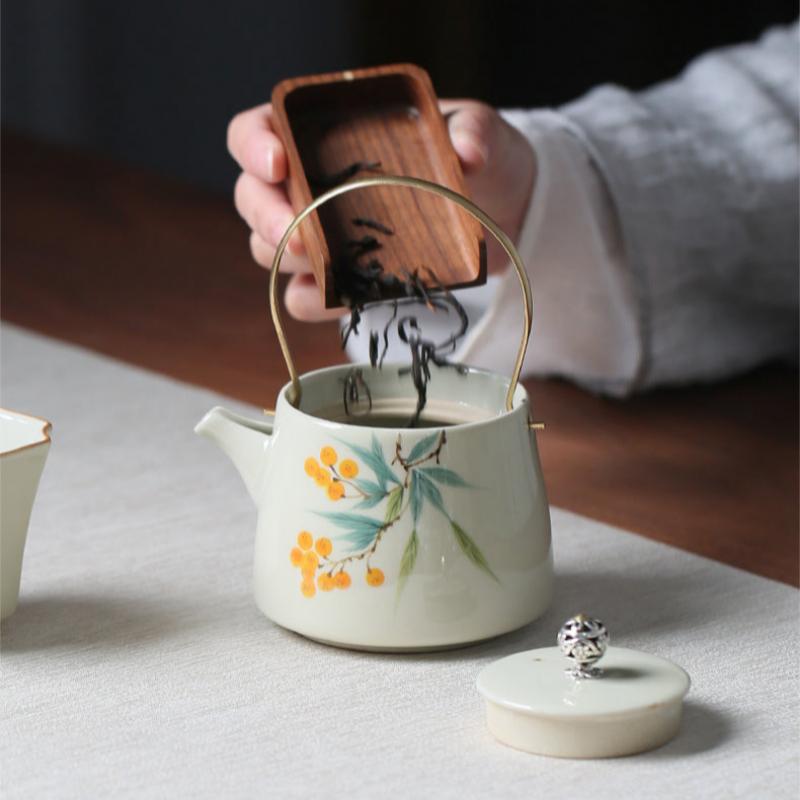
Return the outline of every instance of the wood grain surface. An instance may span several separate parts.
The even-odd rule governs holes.
[[[466,191],[464,178],[428,73],[413,64],[398,64],[284,80],[272,90],[273,124],[287,147],[289,170],[288,192],[297,213],[327,189],[319,181],[360,162],[379,164],[375,169],[358,173],[358,177],[377,177],[382,174],[415,177],[441,184],[463,195]],[[404,280],[406,271],[432,271],[441,285],[456,287],[485,283],[487,271],[486,252],[481,225],[454,203],[422,191],[388,186],[357,190],[336,198],[313,213],[299,229],[319,284],[325,287],[326,307],[342,306],[334,281],[334,264],[353,258],[350,242],[366,234],[374,236],[383,245],[379,251],[363,255],[357,262],[363,267],[376,257],[386,273]],[[353,227],[355,218],[370,218],[395,230],[392,237]]]
[[[216,196],[144,171],[6,136],[3,142],[2,319],[243,400],[270,406],[287,377],[267,311],[267,274],[250,261],[245,225],[236,217],[229,198]],[[536,416],[548,425],[538,436],[551,503],[655,539],[787,583],[798,585],[798,372],[773,366],[720,385],[653,392],[624,402],[595,397],[562,381],[527,380]],[[300,372],[343,361],[335,324],[308,325],[286,320]]]

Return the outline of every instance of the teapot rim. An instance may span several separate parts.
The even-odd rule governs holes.
[[[0,421],[24,429],[28,435],[19,440],[23,443],[7,448],[4,442],[0,443],[0,458],[4,458],[27,450],[49,444],[51,440],[50,434],[52,429],[52,424],[49,420],[23,412],[0,406]]]
[[[319,416],[295,406],[288,400],[292,387],[292,382],[288,381],[279,391],[278,396],[277,409],[284,409],[284,413],[292,412],[312,422],[325,426],[358,430],[379,430],[394,433],[406,432],[416,430],[434,430],[437,426],[419,428],[380,426],[366,426]],[[514,407],[508,411],[504,405],[498,411],[485,418],[471,421],[448,423],[445,427],[450,431],[470,430],[497,423],[528,412],[530,408],[530,395],[522,384],[518,382],[514,394]],[[298,377],[301,382],[331,374],[345,373],[355,369],[378,371],[368,362],[353,362],[343,364],[327,366],[305,372]],[[485,368],[464,365],[464,375],[474,375],[497,382],[504,400],[510,381],[509,377]],[[406,365],[394,363],[385,363],[381,369],[385,370]],[[308,396],[304,390],[303,397]]]

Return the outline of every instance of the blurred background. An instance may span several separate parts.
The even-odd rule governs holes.
[[[2,119],[5,129],[101,153],[205,186],[228,191],[237,173],[224,148],[226,124],[235,112],[267,100],[276,81],[296,75],[408,60],[428,68],[440,96],[477,97],[498,106],[555,106],[576,98],[598,83],[613,82],[635,89],[674,76],[693,56],[713,47],[755,38],[770,25],[790,22],[798,15],[797,0],[760,0],[756,3],[696,2],[477,0],[227,0],[138,0],[132,3],[101,0],[2,0]]]
[[[236,112],[267,101],[276,82],[288,77],[393,62],[412,61],[428,69],[440,97],[476,97],[498,106],[557,107],[608,81],[637,90],[674,76],[693,58],[711,48],[755,39],[771,25],[791,23],[798,15],[797,0],[605,0],[288,0],[0,0],[2,75],[2,321],[6,323],[262,407],[271,407],[287,373],[266,305],[266,274],[251,259],[248,229],[233,209],[232,192],[237,170],[225,147],[227,123]],[[769,367],[715,386],[656,391],[621,403],[590,395],[564,381],[528,379],[537,414],[549,426],[540,443],[551,502],[557,505],[794,585],[798,584],[798,376],[794,368]],[[336,322],[312,326],[286,318],[286,328],[300,373],[343,361]],[[58,422],[62,372],[19,368],[16,381],[33,381],[42,400],[30,411],[54,419],[59,436],[70,434]],[[14,391],[8,363],[26,364],[18,333],[0,338],[4,399]],[[117,389],[99,384],[86,372],[87,414],[101,413]]]

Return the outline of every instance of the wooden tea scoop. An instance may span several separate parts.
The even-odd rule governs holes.
[[[315,197],[351,178],[393,175],[423,178],[466,195],[463,175],[427,72],[413,65],[402,64],[289,79],[278,84],[272,92],[274,124],[287,149],[289,169],[288,192],[296,213],[306,207]],[[327,309],[349,303],[345,295],[347,281],[336,275],[348,270],[375,270],[378,261],[383,276],[394,275],[403,283],[415,272],[428,284],[452,288],[483,284],[486,279],[486,250],[481,225],[455,204],[428,193],[390,186],[378,186],[347,193],[322,206],[301,225],[300,232]],[[401,286],[381,283],[381,299],[403,295]]]

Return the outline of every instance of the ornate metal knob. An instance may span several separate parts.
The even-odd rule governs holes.
[[[557,641],[562,653],[575,664],[565,671],[576,678],[594,678],[602,675],[602,668],[591,666],[603,656],[607,648],[609,640],[609,634],[602,621],[588,617],[583,614],[579,614],[565,621],[558,634]]]

